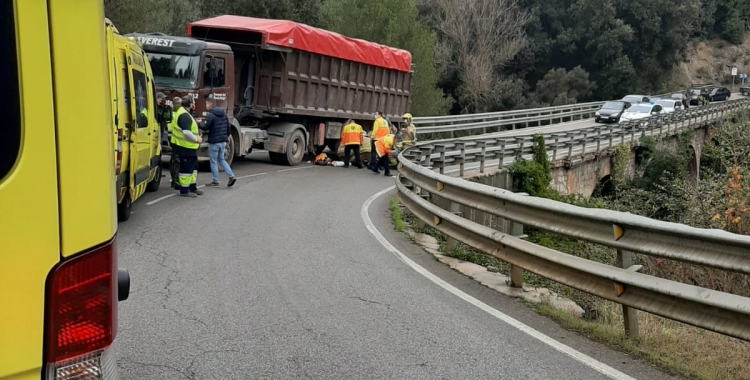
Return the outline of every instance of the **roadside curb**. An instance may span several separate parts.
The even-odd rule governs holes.
[[[572,300],[562,297],[546,288],[537,288],[524,284],[522,289],[510,287],[510,277],[489,270],[483,266],[444,255],[440,250],[440,246],[437,240],[432,236],[414,231],[410,227],[403,230],[414,242],[436,258],[440,262],[461,273],[473,279],[483,285],[507,296],[518,298],[537,304],[543,303],[576,315],[581,318],[585,311]]]

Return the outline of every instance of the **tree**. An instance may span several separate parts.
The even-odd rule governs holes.
[[[501,90],[499,86],[501,69],[513,59],[525,45],[527,41],[523,28],[530,19],[529,14],[520,8],[517,0],[433,0],[433,7],[436,11],[436,28],[440,32],[438,56],[442,61],[446,70],[455,70],[460,81],[459,92],[459,101],[467,112],[480,112],[486,110],[496,103]]]
[[[435,34],[419,22],[416,0],[327,0],[323,3],[322,10],[325,27],[350,37],[368,40],[390,46],[407,50],[411,53],[415,71],[412,84],[410,109],[413,116],[440,115],[445,114],[450,105],[450,99],[446,98],[441,89],[437,88],[438,74],[435,64]]]
[[[536,93],[538,100],[549,105],[562,105],[590,101],[595,84],[589,81],[589,74],[578,65],[573,70],[567,71],[563,68],[551,69],[537,84],[537,89]]]

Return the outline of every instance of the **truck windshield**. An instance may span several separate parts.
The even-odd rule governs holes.
[[[148,53],[149,60],[157,86],[181,88],[196,88],[198,80],[198,72],[200,60],[200,56],[193,56],[173,54],[168,54]]]

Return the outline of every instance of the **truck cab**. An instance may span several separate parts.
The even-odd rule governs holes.
[[[0,261],[0,380],[53,379],[117,379],[117,356],[112,346],[117,334],[118,301],[127,298],[129,283],[127,271],[117,269],[117,224],[114,155],[105,33],[103,29],[104,12],[101,0],[9,0],[0,2],[0,86],[3,90],[3,135],[0,139]]]
[[[231,133],[224,159],[231,164],[235,156],[242,157],[250,153],[252,147],[263,143],[266,139],[265,131],[257,128],[241,127],[234,116],[235,72],[233,52],[227,45],[202,41],[187,37],[168,36],[160,33],[141,34],[135,33],[127,35],[136,39],[147,53],[150,65],[153,71],[157,90],[167,95],[167,104],[174,109],[180,106],[171,103],[175,97],[192,97],[196,103],[195,116],[199,123],[203,122],[207,116],[206,99],[213,98],[215,106],[225,110],[232,125]],[[202,142],[199,147],[198,156],[200,161],[208,161],[208,142]],[[170,150],[165,140],[162,144],[163,149]]]

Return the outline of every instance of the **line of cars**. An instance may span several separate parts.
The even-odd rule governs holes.
[[[731,93],[727,88],[700,84],[702,85],[691,85],[685,93],[680,92],[672,93],[668,97],[663,96],[628,95],[619,100],[606,102],[595,114],[594,118],[597,123],[605,123],[609,122],[618,123],[622,121],[631,121],[674,112],[678,112],[693,106],[699,106],[710,102],[727,100],[731,97]]]

